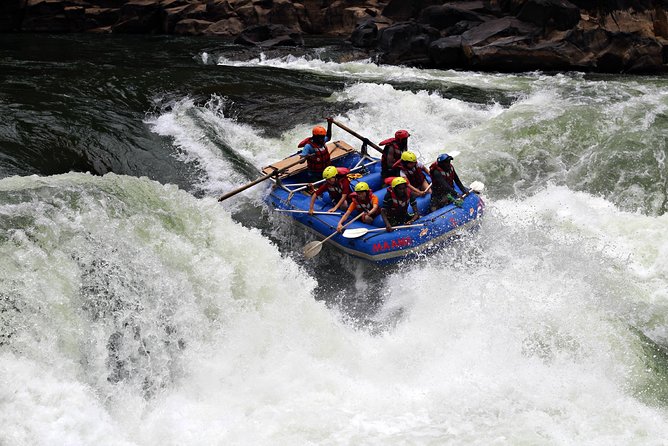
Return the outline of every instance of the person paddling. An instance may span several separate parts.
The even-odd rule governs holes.
[[[394,226],[412,223],[420,217],[415,197],[411,196],[411,191],[408,187],[407,179],[401,177],[397,177],[392,180],[391,185],[388,189],[383,201],[381,212],[387,231],[391,232]],[[408,211],[408,207],[409,203],[414,213],[411,215]]]
[[[325,144],[331,139],[331,124],[328,130],[321,126],[315,126],[312,130],[312,136],[300,142],[297,148],[303,148],[299,156],[306,159],[310,181],[316,181],[321,178],[322,173],[330,163],[330,153]]]
[[[394,164],[401,159],[401,154],[407,150],[408,137],[410,136],[409,132],[405,130],[396,130],[394,138],[390,138],[380,142],[379,145],[384,146],[381,161],[381,177],[384,178],[396,176],[399,176],[399,170],[394,167]]]
[[[351,194],[352,202],[340,220],[337,226],[337,231],[341,232],[343,228],[343,224],[352,213],[359,208],[359,211],[362,215],[360,219],[363,222],[367,224],[371,224],[376,216],[380,213],[379,202],[377,198],[370,189],[369,185],[365,182],[359,182],[355,187],[355,192]]]
[[[347,198],[351,193],[350,181],[347,176],[348,168],[337,168],[334,166],[327,166],[322,173],[322,176],[326,181],[312,194],[309,209],[309,215],[313,215],[315,201],[317,197],[328,191],[331,201],[336,204],[327,212],[333,212],[342,207],[348,206]]]
[[[393,167],[400,170],[400,175],[407,180],[409,189],[419,196],[425,195],[429,186],[425,174],[429,174],[429,172],[423,163],[419,162],[415,154],[410,151],[406,151],[401,154],[401,159],[394,164]]]
[[[430,204],[430,210],[432,212],[461,198],[466,193],[470,190],[464,186],[451,163],[454,158],[446,153],[442,153],[430,167],[430,175],[432,179],[432,192]],[[456,191],[455,184],[459,187],[461,194]]]

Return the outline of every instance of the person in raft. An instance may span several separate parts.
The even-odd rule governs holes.
[[[320,179],[325,168],[330,165],[330,154],[326,146],[331,137],[331,125],[328,125],[328,130],[321,126],[315,126],[312,130],[312,136],[303,140],[299,143],[298,148],[303,148],[299,156],[306,160],[310,181],[316,181]]]
[[[309,209],[309,215],[313,215],[315,199],[326,191],[328,192],[331,200],[335,205],[327,212],[333,212],[340,208],[348,206],[347,198],[351,195],[351,190],[350,181],[347,176],[348,168],[338,168],[334,166],[327,166],[322,173],[322,176],[326,181],[312,194]]]
[[[430,167],[430,175],[432,179],[432,192],[430,204],[430,208],[431,212],[462,198],[464,194],[468,193],[469,189],[464,186],[451,163],[453,157],[443,152]],[[455,182],[462,193],[460,194],[454,189]]]
[[[393,226],[396,226],[411,223],[419,218],[419,213],[415,197],[411,197],[411,191],[405,178],[401,177],[397,177],[392,180],[391,185],[388,189],[383,201],[381,209],[381,214],[385,223],[386,229],[389,233],[393,230]],[[410,204],[414,214],[408,213],[408,205]]]
[[[376,216],[380,213],[378,198],[374,195],[369,186],[366,182],[360,182],[354,187],[355,192],[351,194],[352,202],[338,223],[337,228],[337,232],[341,232],[343,228],[343,224],[346,220],[355,210],[359,208],[359,212],[363,214],[359,221],[369,224],[371,224]]]
[[[405,130],[397,130],[395,134],[394,138],[390,138],[380,142],[380,146],[384,146],[381,159],[381,176],[383,179],[389,177],[399,176],[399,170],[394,167],[394,164],[401,159],[401,154],[407,150],[408,137],[410,136],[409,132]]]
[[[425,173],[429,175],[429,170],[424,165],[424,164],[418,161],[416,155],[410,151],[406,151],[401,154],[401,159],[395,163],[393,167],[400,170],[400,175],[407,180],[409,189],[414,192],[418,196],[422,196],[428,193],[429,184],[426,179]]]

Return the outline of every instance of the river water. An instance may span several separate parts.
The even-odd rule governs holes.
[[[569,73],[492,74],[379,66],[340,43],[313,39],[305,49],[250,50],[204,38],[1,35],[0,44],[0,445],[395,445],[661,445],[668,437],[668,78]],[[444,151],[461,151],[454,163],[463,182],[484,181],[487,211],[480,229],[457,240],[430,258],[380,269],[327,248],[311,262],[301,258],[300,248],[312,238],[262,204],[268,185],[260,185],[220,204],[215,197],[255,178],[259,167],[295,152],[296,144],[329,115],[378,143],[402,127],[411,131],[410,147],[427,163]],[[335,129],[334,138],[360,143]]]

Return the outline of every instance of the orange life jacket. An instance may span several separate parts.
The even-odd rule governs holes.
[[[357,205],[361,210],[361,212],[365,212],[370,213],[373,207],[372,199],[374,196],[373,192],[370,189],[367,193],[367,196],[366,200],[362,200],[357,193],[351,194],[351,198],[355,201]]]

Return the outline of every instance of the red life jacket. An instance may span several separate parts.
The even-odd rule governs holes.
[[[398,160],[400,161],[395,162],[392,168],[399,169],[404,172],[409,183],[413,186],[418,188],[422,185],[426,178],[421,168],[419,168],[417,162],[413,168],[409,169],[405,166],[402,160]]]
[[[313,141],[312,137],[308,137],[299,143],[298,148],[301,148],[308,144],[309,144],[315,149],[315,153],[306,157],[307,161],[307,166],[310,171],[321,172],[330,164],[330,154],[326,146],[326,143],[319,145]]]
[[[451,165],[449,171],[446,172],[438,163],[439,162],[435,162],[430,165],[430,174],[432,178],[432,181],[436,181],[436,178],[439,178],[447,182],[450,187],[454,188],[455,172],[453,167]]]
[[[387,189],[387,193],[390,194],[392,202],[392,207],[389,213],[395,216],[400,216],[404,215],[408,213],[408,207],[410,200],[411,190],[406,188],[406,196],[404,200],[399,199],[392,187]]]
[[[393,168],[392,166],[396,161],[401,159],[401,155],[404,150],[399,146],[399,141],[395,138],[390,138],[380,142],[380,145],[385,147],[382,154],[381,161],[381,166],[387,169]]]
[[[331,200],[336,203],[340,200],[343,194],[351,195],[349,179],[348,181],[347,176],[345,176],[349,173],[349,169],[344,167],[337,167],[337,180],[332,184],[326,182],[328,191],[330,196]],[[346,186],[343,185],[345,180]],[[343,190],[345,186],[347,190]]]
[[[350,169],[345,167],[336,167],[337,171],[337,176],[341,177],[347,175],[350,171]]]

